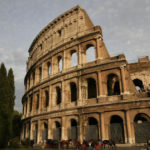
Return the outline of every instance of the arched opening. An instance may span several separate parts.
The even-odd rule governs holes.
[[[147,115],[143,113],[139,113],[141,114],[137,114],[135,117],[134,122],[135,133],[135,137],[136,143],[146,143],[149,138],[150,140],[150,117]]]
[[[60,55],[58,58],[58,72],[61,72],[62,70],[62,57]]]
[[[76,51],[72,51],[71,54],[71,67],[77,66],[77,52]]]
[[[33,135],[34,143],[37,143],[38,135],[38,124],[36,123],[34,128]]]
[[[69,133],[68,131],[69,136],[68,134],[69,139],[73,139],[74,140],[78,139],[78,134],[77,125],[77,121],[75,119],[71,119],[71,123],[70,121],[71,125],[71,128],[68,129]]]
[[[45,94],[45,107],[48,107],[49,105],[49,93],[46,89]]]
[[[140,92],[144,90],[144,88],[142,80],[138,79],[134,79],[133,82],[138,92],[139,91]]]
[[[42,67],[39,67],[39,81],[43,80],[42,79]]]
[[[46,141],[48,138],[48,127],[47,123],[44,123],[43,127],[43,131],[42,136],[43,141]]]
[[[96,98],[97,96],[96,83],[96,82],[93,78],[89,78],[87,79],[88,85],[88,99],[92,98]]]
[[[61,125],[57,120],[55,123],[55,129],[53,131],[53,139],[56,140],[61,140]]]
[[[59,104],[61,103],[61,91],[60,87],[56,87],[56,103]]]
[[[86,48],[86,62],[90,62],[95,60],[95,49],[93,45],[87,45]]]
[[[97,119],[96,119],[93,117],[89,117],[88,120],[88,125],[86,129],[86,139],[89,140],[93,139],[94,140],[98,140],[99,136],[99,134],[98,130],[99,132],[98,127],[98,123]]]
[[[77,88],[75,83],[73,82],[70,83],[71,99],[71,103],[72,102],[77,100]]]
[[[33,96],[30,96],[30,113],[32,110],[32,106],[33,100]]]
[[[116,143],[124,143],[124,138],[125,140],[124,135],[124,130],[123,121],[121,117],[116,115],[115,115],[111,117],[110,124],[110,139],[114,141]]]
[[[120,95],[120,89],[119,80],[118,76],[114,74],[110,74],[109,76],[108,74],[107,85],[108,94],[109,96],[114,95]]]
[[[51,73],[51,63],[49,61],[47,64],[47,70],[49,76]]]
[[[40,109],[39,108],[39,94],[37,94],[37,98],[36,101],[37,99],[36,104],[36,110]]]

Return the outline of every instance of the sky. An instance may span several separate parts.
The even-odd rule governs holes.
[[[32,42],[35,37],[47,24],[67,10],[79,4],[83,9],[85,9],[95,26],[96,25],[100,25],[102,28],[104,41],[111,56],[118,55],[124,53],[128,62],[136,62],[140,58],[146,56],[150,56],[150,0],[0,0],[0,63],[3,62],[7,69],[12,68],[14,72],[15,77],[16,95],[15,105],[15,109],[21,112],[22,108],[21,100],[24,93],[24,79],[26,71],[26,63],[28,55],[28,50]]]

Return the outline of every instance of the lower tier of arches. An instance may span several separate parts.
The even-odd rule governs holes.
[[[78,114],[74,114],[74,111],[70,112],[71,115],[63,115],[63,111],[61,116],[51,116],[51,114],[44,116],[39,116],[24,120],[23,122],[23,126],[21,135],[21,139],[29,138],[30,140],[34,140],[35,143],[41,143],[49,139],[58,140],[70,140],[68,139],[79,140],[81,143],[84,139],[89,140],[93,139],[96,140],[100,139],[103,140],[113,140],[116,144],[119,143],[119,144],[128,143],[132,144],[137,143],[145,143],[150,137],[150,109],[148,108],[142,109],[138,108],[140,109],[135,109],[118,111],[96,112],[92,112],[84,113],[83,110]]]

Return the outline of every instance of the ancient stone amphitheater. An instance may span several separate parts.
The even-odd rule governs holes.
[[[112,139],[117,143],[130,143],[130,144],[146,142],[146,139],[150,137],[150,62],[148,57],[140,58],[137,63],[128,64],[127,60],[123,54],[113,57],[110,56],[104,43],[101,26],[94,26],[84,9],[78,6],[76,6],[59,16],[46,26],[34,39],[29,49],[29,56],[27,62],[27,71],[24,82],[25,84],[25,93],[22,99],[23,109],[22,121],[23,125],[21,135],[21,139],[29,138],[36,143],[42,142],[48,139],[62,140],[73,139],[77,139],[81,141],[84,139],[100,139],[104,140],[108,139]]]

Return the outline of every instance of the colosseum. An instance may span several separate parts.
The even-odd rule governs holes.
[[[51,22],[44,28],[40,32],[35,38],[28,50],[29,54],[24,82],[25,86],[25,93],[22,98],[23,110],[22,120],[23,124],[21,134],[21,140],[28,138],[36,143],[42,142],[48,139],[61,140],[65,140],[72,139],[81,141],[84,139],[96,139],[107,140],[112,139],[117,143],[126,143],[133,144],[147,142],[145,141],[150,138],[150,62],[148,56],[138,59],[138,62],[129,64],[123,54],[113,57],[110,56],[103,40],[102,30],[100,26],[94,26],[87,13],[79,5],[62,14]]]

